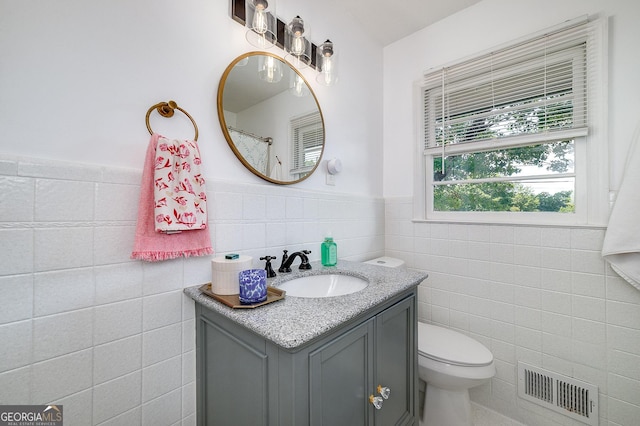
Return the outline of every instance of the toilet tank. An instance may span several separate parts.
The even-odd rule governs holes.
[[[391,257],[382,256],[384,257],[380,257],[366,261],[363,263],[393,268],[397,268],[404,267],[405,263],[403,260]]]

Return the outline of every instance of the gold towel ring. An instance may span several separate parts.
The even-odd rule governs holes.
[[[168,118],[174,116],[174,110],[176,109],[180,111],[188,117],[194,126],[195,132],[194,140],[197,141],[198,137],[198,128],[195,121],[190,114],[183,109],[179,107],[175,101],[171,100],[168,102],[161,102],[152,106],[146,113],[146,125],[148,130],[151,135],[153,132],[149,122],[149,118],[152,111],[156,109],[159,114],[164,117]]]

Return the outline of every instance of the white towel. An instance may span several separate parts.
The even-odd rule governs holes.
[[[638,216],[640,212],[640,152],[640,124],[636,131],[629,150],[622,183],[612,210],[602,249],[602,256],[610,263],[613,270],[640,291],[640,220]]]

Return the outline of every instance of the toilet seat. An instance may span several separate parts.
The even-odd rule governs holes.
[[[472,338],[452,330],[420,322],[418,322],[418,350],[419,354],[432,360],[449,364],[461,366],[485,366],[490,365],[493,361],[493,355],[484,345]]]

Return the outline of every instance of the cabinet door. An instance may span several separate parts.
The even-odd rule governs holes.
[[[416,375],[417,349],[415,345],[415,297],[410,297],[380,313],[375,319],[376,323],[375,381],[374,390],[379,385],[390,389],[390,395],[388,399],[384,400],[382,408],[375,411],[375,424],[384,426],[412,424],[416,418]]]
[[[198,425],[203,426],[227,426],[249,425],[253,426],[268,425],[268,394],[267,390],[268,378],[268,356],[260,339],[251,344],[252,336],[248,335],[241,339],[217,324],[200,317],[199,321],[198,376],[199,382]]]
[[[372,424],[368,400],[372,388],[373,366],[373,337],[374,320],[371,319],[333,340],[309,354],[309,370],[310,426],[362,426]]]

